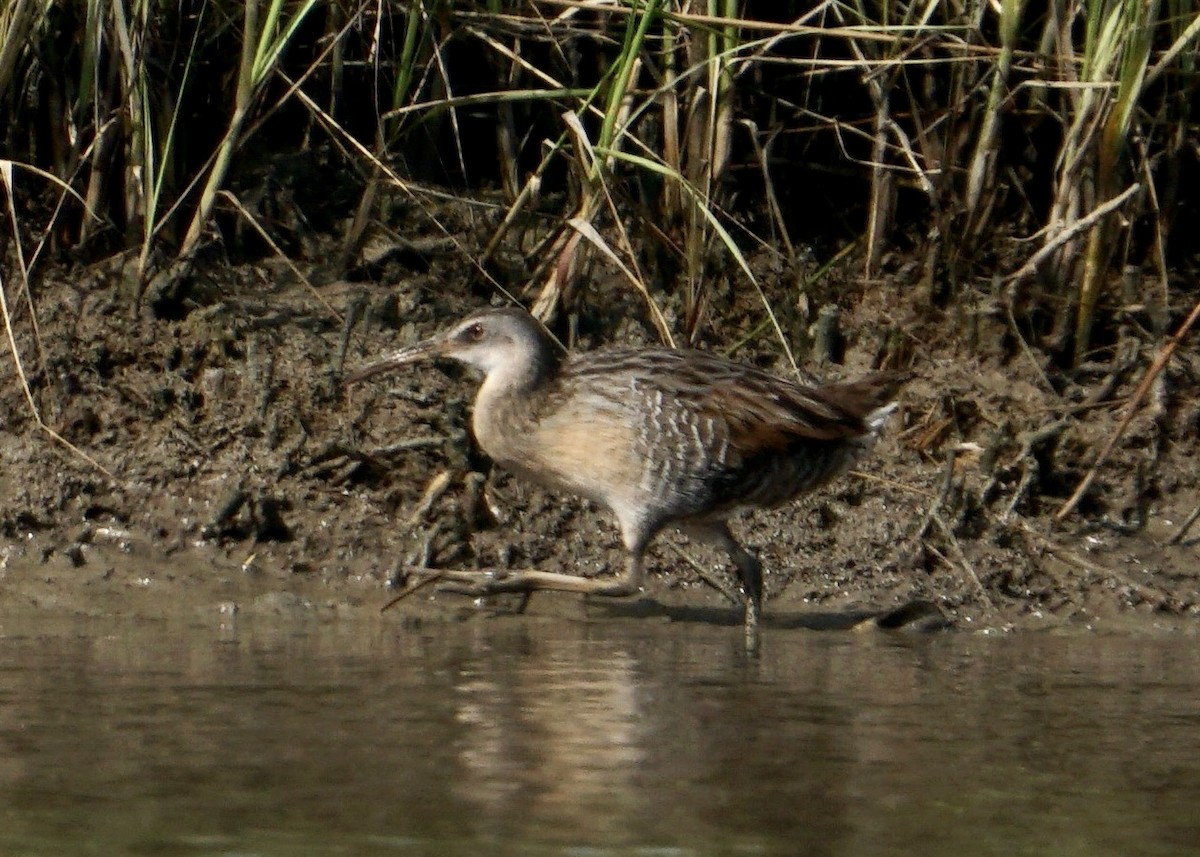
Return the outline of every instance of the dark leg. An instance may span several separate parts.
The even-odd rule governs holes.
[[[762,605],[763,587],[761,563],[755,556],[744,549],[732,536],[725,521],[690,522],[681,528],[689,537],[725,551],[736,567],[745,592],[746,602],[745,623],[748,645],[753,637],[754,643],[753,649],[757,647],[757,627]]]

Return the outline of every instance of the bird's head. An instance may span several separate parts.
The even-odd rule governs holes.
[[[413,345],[393,352],[351,374],[346,381],[353,383],[403,365],[431,358],[444,357],[472,366],[490,377],[494,375],[514,378],[538,377],[557,361],[557,346],[537,321],[521,308],[500,308],[477,311],[441,333]]]

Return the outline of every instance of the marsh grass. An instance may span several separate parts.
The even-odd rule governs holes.
[[[861,241],[865,282],[873,283],[897,234],[917,235],[927,300],[944,306],[1001,277],[1019,336],[1064,365],[1083,363],[1112,340],[1117,318],[1132,303],[1172,307],[1169,270],[1188,237],[1175,220],[1196,203],[1194,118],[1200,9],[1195,0],[1025,0],[788,4],[699,0],[487,2],[312,0],[85,0],[12,0],[0,9],[0,123],[5,161],[37,168],[18,172],[5,265],[10,268],[23,241],[90,258],[132,254],[130,300],[139,300],[156,269],[176,272],[203,247],[229,240],[218,216],[222,208],[251,216],[230,191],[241,168],[274,153],[329,147],[362,183],[343,221],[341,268],[349,267],[373,219],[386,216],[391,195],[422,205],[421,186],[470,197],[494,186],[507,206],[484,253],[470,261],[490,277],[492,258],[512,232],[533,249],[525,297],[543,319],[573,310],[596,265],[615,272],[666,342],[698,337],[721,290],[755,288],[762,314],[752,327],[771,330],[786,353],[825,294],[802,272],[777,278],[803,287],[763,287],[746,252],[765,252],[784,271],[802,268],[798,247],[816,245],[820,263]],[[21,276],[36,280],[38,254],[26,254]]]

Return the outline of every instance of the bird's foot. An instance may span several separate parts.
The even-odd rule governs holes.
[[[541,590],[554,590],[613,597],[630,596],[640,589],[640,584],[629,575],[595,579],[585,578],[573,575],[532,570],[493,569],[467,570],[415,570],[410,576],[411,582],[382,609],[386,610],[399,601],[432,584],[440,591],[478,597],[506,593],[528,593]]]
[[[613,597],[621,597],[635,594],[640,588],[640,583],[627,574],[601,578],[586,578],[574,575],[541,571],[534,569],[485,569],[474,571],[444,571],[439,582],[439,590],[456,592],[473,596],[479,596],[505,593],[543,591],[562,591]]]
[[[420,569],[409,573],[404,589],[380,609],[382,613],[416,592],[434,584],[437,591],[478,597],[504,593],[521,593],[527,596],[538,587],[523,579],[523,573],[501,569],[472,571],[455,571],[439,569]]]
[[[737,586],[731,586],[726,580],[723,574],[714,575],[699,567],[693,569],[702,582],[723,596],[733,605],[741,605],[746,603],[746,598]]]
[[[526,577],[525,571],[506,569],[484,569],[469,571],[443,571],[440,575],[437,584],[437,591],[477,597],[506,593],[530,593],[539,587]]]

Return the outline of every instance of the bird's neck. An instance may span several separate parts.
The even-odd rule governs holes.
[[[476,395],[472,424],[477,441],[492,458],[505,465],[525,454],[524,446],[534,432],[543,400],[559,372],[563,358],[556,351],[548,350],[521,360],[508,362],[489,371]]]
[[[558,374],[563,357],[550,347],[533,349],[520,353],[488,370],[482,383],[477,398],[477,405],[512,398],[532,397]]]

